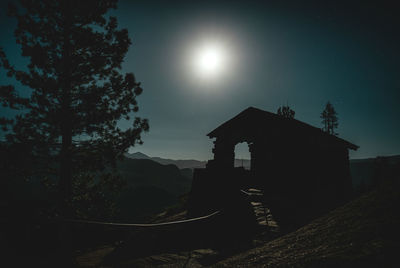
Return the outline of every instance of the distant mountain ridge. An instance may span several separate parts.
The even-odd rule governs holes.
[[[390,166],[398,165],[400,162],[400,155],[393,155],[391,156],[387,156],[371,158],[355,159],[350,159],[350,167],[354,186],[357,187],[362,183],[370,184],[373,176],[375,167],[375,163],[377,159],[386,159]],[[129,153],[125,155],[127,158],[134,159],[145,159],[152,160],[163,165],[169,165],[171,164],[177,166],[180,170],[184,169],[205,168],[207,161],[191,160],[179,160],[167,159],[159,157],[151,157],[144,154],[140,152],[135,153]],[[242,166],[247,169],[250,169],[251,161],[248,159],[235,159],[234,167],[240,167]]]
[[[117,205],[120,210],[119,219],[126,221],[144,220],[146,216],[161,212],[168,206],[172,206],[178,203],[179,197],[190,192],[193,174],[193,168],[204,168],[207,162],[196,160],[180,160],[166,159],[159,157],[151,157],[139,152],[131,154],[127,154],[125,159],[117,164],[119,173],[127,180],[128,186],[120,195],[117,201]],[[353,185],[356,189],[360,187],[360,184],[370,185],[376,172],[376,160],[385,158],[388,164],[385,169],[393,167],[400,164],[400,155],[394,156],[360,159],[354,159],[350,160],[350,166],[352,177]],[[235,159],[235,166],[239,166],[250,167],[250,160],[244,159]]]
[[[207,162],[208,161],[190,160],[177,160],[169,159],[158,157],[153,157],[147,156],[147,155],[140,152],[137,152],[133,153],[129,153],[125,154],[126,157],[132,159],[148,159],[156,162],[163,165],[169,165],[171,164],[176,166],[180,169],[191,168],[204,168]]]
[[[151,157],[147,155],[140,152],[136,152],[134,153],[129,153],[125,154],[126,157],[132,159],[147,159],[152,160],[161,164],[166,165],[172,164],[177,166],[180,169],[191,168],[189,169],[198,168],[205,168],[207,161],[202,161],[191,159],[178,160],[162,158],[160,157]],[[249,170],[250,167],[250,160],[248,159],[235,159],[235,167],[240,167],[242,166]]]

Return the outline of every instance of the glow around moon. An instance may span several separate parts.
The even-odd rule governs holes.
[[[210,78],[217,77],[227,70],[228,60],[228,51],[222,45],[210,43],[209,44],[205,44],[197,49],[194,54],[193,61],[193,70],[199,77],[204,78]]]
[[[237,83],[242,77],[241,69],[247,62],[244,57],[243,51],[247,51],[243,47],[240,33],[236,32],[232,33],[230,29],[226,29],[214,32],[207,30],[202,29],[193,31],[182,39],[182,46],[179,50],[179,61],[183,64],[179,64],[180,78],[182,82],[186,83],[187,87],[193,89],[187,92],[193,92],[193,90],[208,94],[209,93],[216,94],[217,91],[222,94],[227,91],[224,89],[232,88],[233,84]]]

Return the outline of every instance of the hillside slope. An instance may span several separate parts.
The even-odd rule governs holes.
[[[191,180],[182,175],[181,171],[174,165],[166,165],[160,164],[152,160],[144,159],[133,159],[125,158],[123,161],[118,163],[117,168],[120,173],[127,181],[128,185],[133,187],[144,186],[151,186],[160,188],[174,194],[179,195],[187,192],[190,190]]]
[[[127,180],[127,188],[120,193],[116,203],[120,211],[116,218],[122,221],[142,220],[151,215],[162,211],[167,207],[177,204],[180,196],[189,192],[191,185],[191,179],[187,175],[183,175],[179,169],[174,165],[163,165],[149,159],[134,159],[126,158],[117,164],[118,172]]]
[[[400,194],[399,179],[395,182],[387,183],[379,189],[372,191],[316,220],[292,233],[267,243],[260,247],[252,249],[216,264],[215,267],[337,267],[399,267],[397,256],[399,247],[400,237],[399,229],[400,225]]]
[[[358,192],[362,192],[368,189],[373,188],[373,184],[377,182],[373,181],[379,176],[385,175],[381,172],[387,173],[390,172],[398,166],[400,165],[400,155],[394,155],[392,156],[379,156],[374,158],[358,159],[354,159],[350,160],[350,167],[354,189]]]

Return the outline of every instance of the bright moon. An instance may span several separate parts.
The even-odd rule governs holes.
[[[196,72],[202,76],[206,77],[215,76],[223,71],[226,63],[226,54],[221,46],[209,44],[204,46],[200,49],[198,51],[194,60]]]

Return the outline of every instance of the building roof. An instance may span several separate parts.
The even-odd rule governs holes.
[[[252,107],[249,107],[231,119],[222,124],[212,131],[206,135],[212,138],[223,136],[228,132],[255,124],[263,126],[267,126],[272,124],[272,123],[276,126],[290,127],[300,131],[309,133],[311,135],[321,136],[326,138],[332,141],[337,142],[341,144],[350,149],[356,150],[360,147],[353,144],[343,139],[333,135],[328,134],[320,129],[305,123],[296,119],[290,119],[284,118],[274,113]]]

